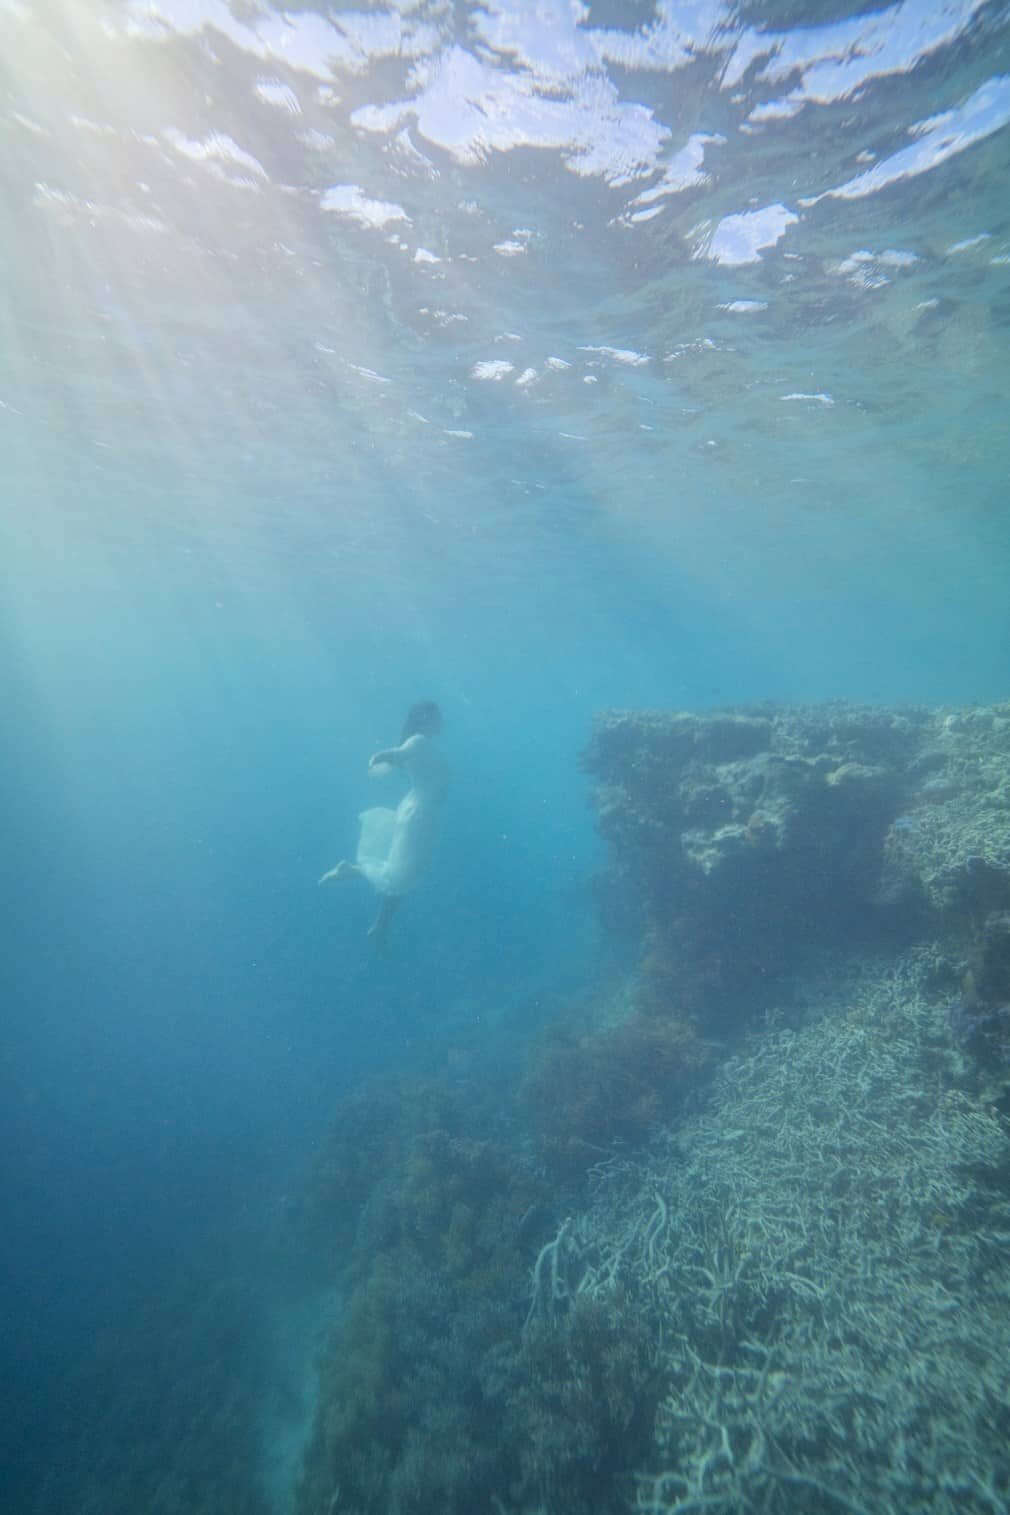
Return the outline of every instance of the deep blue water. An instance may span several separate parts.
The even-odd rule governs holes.
[[[588,880],[599,856],[578,763],[594,711],[607,705],[700,707],[771,699],[960,702],[1006,697],[1010,627],[1006,394],[1010,253],[1010,32],[999,4],[794,6],[548,5],[244,8],[217,1],[31,5],[0,3],[6,292],[0,360],[0,620],[3,1028],[0,1445],[4,1509],[29,1511],[41,1471],[59,1457],[65,1376],[106,1328],[223,1232],[283,1209],[342,1089],[510,1006],[587,984],[600,952]],[[314,880],[353,846],[356,812],[376,800],[364,766],[420,694],[442,703],[454,783],[442,844],[427,886],[402,909],[388,955],[369,955],[367,889],[327,894]]]

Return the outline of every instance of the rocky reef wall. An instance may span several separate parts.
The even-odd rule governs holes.
[[[601,896],[621,904],[625,931],[630,917],[640,942],[639,1000],[691,1016],[704,1034],[722,1039],[749,1025],[820,949],[884,941],[941,940],[973,963],[967,998],[995,1012],[1010,999],[1010,703],[972,709],[886,708],[834,703],[808,707],[762,706],[703,712],[605,711],[597,717],[582,764],[592,778],[597,827],[611,848]]]

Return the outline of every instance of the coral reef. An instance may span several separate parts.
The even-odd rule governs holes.
[[[833,965],[835,982],[798,1029],[762,1032],[716,1072],[707,1110],[684,1119],[636,1163],[607,1164],[597,1172],[593,1200],[544,1250],[555,1254],[536,1276],[539,1310],[569,1309],[571,1300],[630,1297],[653,1325],[666,1378],[649,1453],[627,1486],[628,1507],[642,1515],[683,1515],[703,1509],[722,1515],[760,1508],[774,1515],[896,1514],[913,1509],[948,1515],[1005,1510],[1010,1494],[1010,1291],[1005,1259],[1010,1236],[1010,1139],[1005,1121],[956,1082],[957,1066],[936,988],[947,968],[934,949],[917,948],[896,959]]]
[[[619,1024],[551,1034],[534,1057],[524,1083],[523,1096],[541,1156],[551,1171],[566,1179],[576,1178],[621,1146],[638,1146],[675,1113],[687,1090],[696,1085],[712,1051],[700,1041],[692,1025],[671,1011],[664,1016],[646,1014],[636,1008]]]
[[[353,1244],[361,1209],[384,1177],[399,1166],[408,1145],[421,1130],[436,1130],[458,1135],[466,1130],[465,1116],[445,1085],[437,1079],[408,1078],[393,1072],[385,1076],[377,1075],[349,1091],[336,1107],[313,1174],[313,1181],[305,1197],[305,1215],[318,1240],[339,1254]]]
[[[324,1355],[316,1425],[299,1494],[298,1515],[458,1515],[481,1508],[495,1515],[740,1515],[861,1515],[1005,1511],[1010,1501],[1010,1291],[1004,1262],[1010,1237],[1010,1140],[1005,1113],[1009,1078],[996,1076],[1010,1001],[1010,706],[984,711],[881,710],[834,706],[695,714],[608,713],[598,720],[587,755],[599,828],[612,846],[605,891],[610,923],[634,945],[632,971],[526,1040],[524,1073],[356,1095],[339,1116],[318,1177],[321,1206],[339,1208],[346,1304]]]
[[[343,1269],[345,1301],[321,1361],[317,1417],[298,1492],[298,1515],[328,1515],[331,1510],[390,1515],[546,1508],[545,1501],[574,1515],[620,1508],[600,1500],[599,1479],[612,1486],[615,1469],[626,1473],[647,1431],[655,1349],[646,1323],[616,1295],[604,1301],[582,1301],[565,1321],[528,1319],[528,1272],[531,1241],[547,1225],[554,1195],[521,1143],[503,1141],[500,1090],[488,1087],[400,1083],[396,1122],[364,1198],[353,1133],[358,1120],[366,1132],[377,1130],[390,1110],[379,1087],[375,1111],[366,1112],[361,1093],[350,1097],[320,1166],[318,1203],[345,1193],[333,1176],[346,1149],[358,1211],[355,1241]]]
[[[960,998],[951,1006],[951,1027],[961,1041],[988,1064],[1010,1064],[1010,911],[991,912],[975,930],[970,945]]]
[[[925,739],[909,766],[908,803],[903,807],[909,821],[899,847],[906,867],[913,873],[932,912],[943,917],[961,917],[975,926],[990,912],[1010,909],[1010,704],[933,713]]]
[[[598,717],[582,763],[597,781],[593,797],[599,831],[612,847],[611,868],[621,888],[637,897],[645,987],[658,964],[676,982],[679,1011],[693,1014],[705,1035],[728,1036],[747,1026],[776,993],[782,980],[824,948],[906,930],[924,936],[977,930],[987,914],[1010,907],[1010,704],[968,711],[866,708],[838,703],[813,707],[762,707],[707,713],[606,711]]]

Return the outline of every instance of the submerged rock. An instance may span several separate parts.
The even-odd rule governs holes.
[[[1010,905],[1010,705],[959,711],[918,707],[893,709],[834,703],[809,707],[771,706],[701,713],[605,711],[598,717],[582,765],[598,781],[593,795],[599,832],[611,844],[610,885],[634,894],[646,957],[664,963],[671,995],[710,1032],[725,1034],[751,1017],[784,974],[800,967],[812,948],[895,932],[952,931]]]

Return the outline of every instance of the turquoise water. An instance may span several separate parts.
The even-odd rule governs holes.
[[[512,3],[292,7],[211,0],[0,0],[4,300],[0,363],[0,672],[3,690],[3,1239],[6,1509],[30,1512],[82,1406],[65,1385],[106,1332],[143,1358],[136,1315],[163,1286],[177,1302],[235,1253],[291,1319],[281,1380],[296,1402],[328,1281],[269,1245],[342,1090],[492,1026],[517,1005],[531,1025],[592,980],[602,953],[588,880],[601,859],[577,758],[601,706],[703,707],[771,700],[973,702],[1006,697],[1010,640],[1007,359],[1010,312],[1010,36],[1004,6],[964,0],[887,5]],[[314,881],[354,844],[356,812],[377,800],[364,766],[421,694],[442,704],[455,786],[432,876],[398,916],[389,953],[369,953],[367,890],[328,895]],[[281,1510],[305,1408],[276,1416],[253,1397],[243,1413]]]

